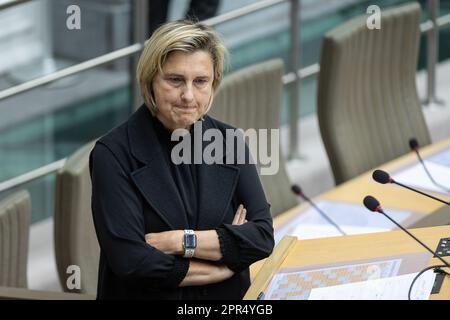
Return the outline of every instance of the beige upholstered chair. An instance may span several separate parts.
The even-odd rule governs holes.
[[[282,104],[282,86],[283,64],[282,60],[276,59],[243,68],[225,77],[216,95],[209,114],[217,119],[241,129],[246,130],[251,128],[258,129],[278,129],[280,125],[279,115]],[[278,173],[274,175],[261,175],[260,178],[274,216],[299,204],[296,198],[290,191],[290,182],[286,171],[284,158],[280,150],[280,160]],[[253,154],[254,159],[257,160],[257,156]]]
[[[0,300],[6,299],[23,300],[65,300],[92,299],[96,296],[90,295],[33,290],[27,289],[27,271],[29,232],[31,217],[31,202],[29,193],[26,191],[21,191],[7,197],[0,202]]]
[[[29,231],[31,216],[31,205],[30,196],[27,191],[21,191],[11,195],[0,201],[0,286],[22,288],[27,288],[27,269],[28,253]]]
[[[409,152],[408,140],[415,136],[421,145],[430,144],[430,139],[417,93],[415,80],[420,32],[420,7],[416,2],[398,7],[382,11],[381,29],[369,30],[366,25],[367,15],[358,17],[335,28],[325,35],[322,48],[318,89],[318,116],[321,133],[337,185],[383,163]]]
[[[55,241],[55,252],[58,272],[61,284],[65,291],[84,293],[96,296],[98,264],[100,251],[92,219],[91,208],[91,183],[89,173],[89,154],[95,144],[93,142],[86,145],[70,156],[62,169],[58,172],[56,182],[54,227]],[[67,273],[67,268],[72,265],[80,267],[81,277],[81,290],[69,290],[66,284],[67,280],[71,273]]]

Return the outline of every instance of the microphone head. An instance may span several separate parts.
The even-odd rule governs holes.
[[[394,181],[386,171],[380,170],[376,169],[378,170],[373,171],[373,172],[372,176],[375,181],[382,184],[392,183]]]
[[[377,211],[381,210],[381,206],[378,200],[375,198],[369,195],[363,199],[363,203],[368,210],[376,212]]]
[[[410,139],[409,142],[410,149],[414,151],[415,149],[416,151],[419,147],[419,144],[416,138],[414,138],[414,137]]]
[[[291,186],[291,189],[294,194],[301,196],[303,193],[300,187],[301,186],[299,186],[296,184],[295,184]]]

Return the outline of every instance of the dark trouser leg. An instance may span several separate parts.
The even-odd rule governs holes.
[[[201,21],[212,17],[216,15],[220,4],[220,0],[191,0],[188,11],[186,14],[186,18],[195,21]]]
[[[162,23],[166,22],[168,14],[169,0],[149,0],[148,10],[149,24],[149,35],[151,35]]]

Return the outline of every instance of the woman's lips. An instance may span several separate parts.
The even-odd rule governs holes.
[[[175,106],[176,109],[178,109],[183,112],[190,113],[196,111],[196,107],[186,106]]]

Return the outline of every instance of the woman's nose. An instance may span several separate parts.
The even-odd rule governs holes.
[[[182,99],[189,102],[193,100],[194,97],[192,87],[189,85],[187,85],[184,89],[181,96]]]

